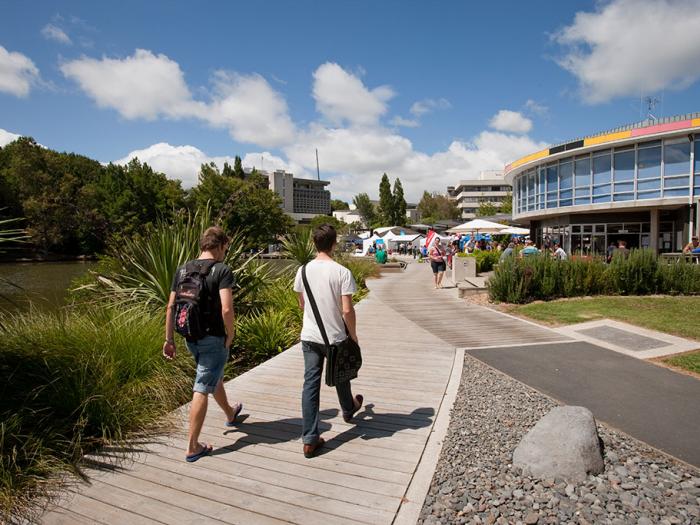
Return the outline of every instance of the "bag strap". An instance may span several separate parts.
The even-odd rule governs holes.
[[[308,302],[310,303],[315,319],[320,331],[325,344],[328,348],[330,345],[324,325],[322,320],[314,297],[311,291],[306,274],[306,265],[302,265],[302,277],[304,286],[307,294]]]

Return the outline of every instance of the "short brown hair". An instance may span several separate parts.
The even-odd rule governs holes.
[[[313,240],[316,250],[320,252],[329,252],[337,240],[337,234],[335,228],[329,224],[323,224],[316,229],[313,233]]]
[[[229,243],[229,238],[221,227],[213,226],[206,229],[200,238],[200,249],[203,251],[207,251],[219,248],[225,246]]]

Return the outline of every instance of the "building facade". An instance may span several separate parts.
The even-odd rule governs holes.
[[[331,193],[326,188],[331,182],[319,180],[295,178],[292,173],[277,169],[274,173],[260,172],[268,177],[270,189],[279,195],[282,200],[284,211],[298,222],[307,222],[317,215],[331,215]]]
[[[530,227],[531,235],[539,243],[549,240],[558,240],[569,253],[584,255],[603,254],[609,244],[624,240],[630,248],[648,247],[661,252],[678,252],[697,230],[700,193],[700,112],[653,121],[645,121],[549,148],[517,160],[505,167],[506,180],[513,185],[513,220]]]
[[[508,197],[513,187],[506,181],[503,171],[482,171],[477,179],[461,180],[457,186],[449,186],[447,189],[448,197],[456,202],[458,209],[460,210],[462,219],[471,219],[476,217],[479,207],[482,202],[487,202],[499,208]]]

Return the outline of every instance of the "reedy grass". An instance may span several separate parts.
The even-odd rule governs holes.
[[[187,400],[191,394],[192,363],[185,355],[172,363],[165,363],[160,354],[163,325],[162,319],[144,310],[133,310],[126,315],[112,307],[79,311],[71,310],[48,314],[37,311],[6,317],[0,329],[0,445],[2,456],[0,467],[0,514],[5,521],[20,521],[41,507],[42,500],[51,499],[70,478],[67,473],[82,475],[80,464],[83,456],[107,443],[124,443],[133,438],[163,431],[164,416]]]
[[[295,232],[285,236],[282,241],[282,251],[287,257],[295,261],[298,266],[306,264],[315,258],[316,254],[312,239],[312,233],[311,228],[302,228]]]
[[[112,304],[126,310],[145,306],[154,309],[162,308],[167,304],[171,289],[172,280],[178,267],[197,257],[199,253],[199,237],[212,223],[210,210],[206,208],[195,213],[179,213],[172,223],[159,222],[156,226],[132,238],[127,238],[110,247],[108,254],[101,259],[99,269],[80,282],[73,290],[77,301]],[[230,266],[234,276],[234,302],[239,309],[255,306],[257,291],[270,279],[270,271],[267,265],[258,261],[256,257],[245,257],[245,238],[240,234],[234,233],[231,237],[230,247],[224,262]]]

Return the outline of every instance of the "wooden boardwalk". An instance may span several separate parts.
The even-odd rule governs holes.
[[[411,263],[404,274],[388,274],[369,283],[372,292],[358,307],[359,335],[365,361],[359,378],[353,382],[354,393],[364,393],[366,406],[355,426],[343,423],[334,389],[321,388],[322,432],[327,441],[324,453],[308,461],[302,454],[300,406],[304,361],[298,345],[226,384],[231,399],[243,401],[247,417],[237,429],[224,429],[224,416],[212,400],[202,439],[214,444],[215,453],[193,464],[184,463],[185,425],[179,433],[142,447],[141,453],[117,471],[89,470],[91,485],[81,484],[43,517],[43,523],[166,524],[209,523],[250,524],[297,523],[301,524],[414,523],[432,476],[460,376],[463,356],[455,348],[563,340],[561,334],[458,300],[454,289],[433,290],[429,265]],[[435,420],[443,422],[435,432]]]
[[[215,453],[191,465],[184,461],[185,436],[184,431],[144,446],[143,451],[117,471],[87,470],[92,484],[81,484],[42,519],[43,524],[74,523],[101,523],[105,524],[202,523],[260,524],[287,523],[313,524],[392,523],[415,473],[442,402],[455,360],[455,348],[432,335],[384,304],[385,290],[392,282],[404,282],[407,274],[393,274],[371,282],[372,293],[358,307],[359,335],[365,361],[359,378],[353,382],[354,393],[364,393],[366,406],[355,426],[343,423],[334,389],[321,388],[322,433],[327,441],[324,453],[309,460],[302,455],[300,405],[304,362],[298,345],[226,384],[231,399],[242,400],[247,418],[237,429],[225,429],[223,412],[212,402],[201,440],[213,443]]]

